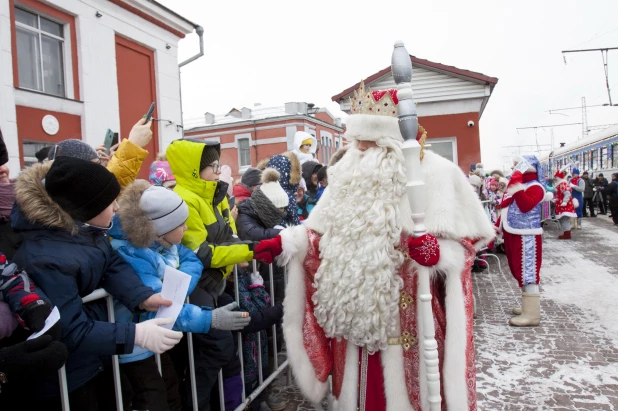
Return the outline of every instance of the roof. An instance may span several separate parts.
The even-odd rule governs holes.
[[[614,137],[618,135],[618,126],[613,126],[593,134],[585,138],[576,141],[572,143],[568,144],[553,151],[552,157],[559,156],[580,148],[592,145],[598,142]]]
[[[154,0],[146,0],[149,2],[154,4],[160,8],[180,19],[187,23],[191,25],[195,28],[199,27],[199,25],[191,21],[172,10],[168,8],[160,3]]]
[[[488,76],[481,73],[471,71],[457,68],[457,67],[445,65],[440,63],[433,62],[410,55],[411,62],[416,66],[424,67],[431,70],[438,71],[471,80],[476,82],[483,83],[490,85],[491,89],[497,84],[498,80],[497,78]],[[391,66],[389,66],[384,69],[370,76],[363,80],[365,84],[368,84],[391,72]],[[337,101],[359,88],[361,82],[359,82],[354,85],[346,89],[340,93],[332,97],[332,101]]]

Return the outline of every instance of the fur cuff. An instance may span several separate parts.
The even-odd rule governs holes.
[[[547,191],[544,197],[543,201],[549,201],[553,200],[554,197],[553,194],[554,193],[548,192]]]
[[[527,188],[524,184],[520,183],[519,183],[517,184],[516,184],[507,188],[506,193],[512,196],[513,195],[518,192],[526,189]]]
[[[576,198],[572,198],[573,207],[576,209],[579,207],[579,202]]]
[[[308,240],[306,228],[302,225],[287,228],[280,232],[283,252],[276,258],[277,265],[284,266],[288,264],[295,255],[303,260],[306,253]],[[297,253],[303,248],[302,258]]]

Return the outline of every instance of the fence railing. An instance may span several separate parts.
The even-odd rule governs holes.
[[[287,359],[279,366],[277,347],[277,324],[273,324],[272,328],[273,338],[273,356],[274,370],[265,381],[263,377],[262,362],[261,332],[257,332],[258,344],[258,387],[247,397],[245,391],[244,364],[242,338],[242,332],[238,330],[238,356],[241,368],[242,390],[242,402],[234,411],[242,411],[288,367],[289,363]],[[193,333],[187,333],[189,361],[189,374],[193,409],[198,411],[198,404],[196,374],[193,346]],[[83,303],[87,303],[105,298],[106,302],[109,322],[115,323],[114,304],[113,296],[103,289],[98,289],[81,299]],[[122,390],[118,355],[113,355],[112,360],[114,387],[116,402],[117,411],[123,411]],[[63,411],[70,411],[68,386],[65,365],[58,371],[61,402]],[[225,402],[222,370],[219,370],[218,387],[221,411],[225,410]],[[269,264],[269,270],[270,290],[266,290],[270,296],[271,307],[275,305],[273,265]],[[234,266],[233,276],[234,274],[235,301],[240,305],[238,281],[238,267]],[[162,372],[160,354],[154,354],[160,375]],[[252,264],[253,271],[257,273],[257,262],[253,259]],[[288,373],[288,385],[292,384],[291,373]],[[287,284],[287,267],[284,271],[285,284]],[[191,302],[187,296],[186,303]]]

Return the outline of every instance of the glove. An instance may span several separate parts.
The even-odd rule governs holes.
[[[518,170],[513,173],[510,179],[509,184],[511,186],[522,183],[523,181],[523,174]]]
[[[259,272],[254,272],[250,274],[251,284],[254,286],[262,286],[264,285],[264,281],[262,277]]]
[[[231,331],[240,330],[247,326],[250,322],[250,315],[246,312],[234,311],[239,305],[235,302],[214,310],[213,309],[211,328],[222,330],[229,330]]]
[[[158,354],[163,353],[175,346],[182,338],[182,332],[177,332],[159,326],[164,325],[173,324],[174,320],[167,318],[156,318],[140,323],[136,324],[135,339],[135,344],[141,347]]]
[[[280,235],[271,239],[265,240],[260,241],[254,248],[254,258],[259,261],[269,264],[273,262],[274,258],[278,256],[283,252],[282,247],[282,241]]]
[[[0,373],[5,374],[8,382],[15,380],[31,380],[33,376],[39,376],[54,372],[61,368],[66,361],[68,354],[65,345],[58,341],[52,341],[52,337],[47,335],[43,335],[32,340],[28,340],[6,348],[0,349]]]
[[[38,332],[43,329],[45,325],[45,321],[50,314],[52,310],[51,304],[41,299],[35,294],[33,295],[39,298],[26,304],[26,305],[19,310],[19,318],[25,327],[34,332]],[[60,340],[61,334],[60,322],[56,322],[50,329],[45,332],[46,335],[50,335],[53,340]]]
[[[414,261],[423,266],[431,267],[438,263],[440,256],[440,247],[436,237],[430,234],[425,234],[416,238],[409,238],[408,243],[409,255]]]

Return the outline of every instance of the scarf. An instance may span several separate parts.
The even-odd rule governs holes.
[[[12,207],[15,201],[15,194],[14,190],[15,186],[14,180],[8,184],[0,184],[0,220],[8,219],[10,215]]]
[[[272,228],[277,225],[281,224],[284,217],[287,213],[287,211],[283,212],[276,207],[274,205],[266,196],[261,189],[257,189],[252,193],[250,200],[260,220],[265,224],[267,228]]]

